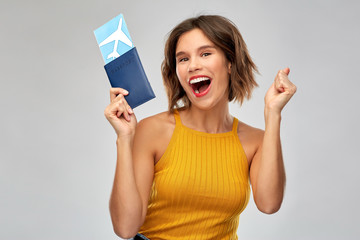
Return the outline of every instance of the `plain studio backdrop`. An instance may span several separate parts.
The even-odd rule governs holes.
[[[169,31],[183,19],[201,14],[218,14],[228,17],[237,25],[261,74],[256,76],[259,85],[250,101],[246,101],[242,106],[231,104],[231,113],[242,121],[258,128],[264,128],[263,110],[265,94],[279,69],[291,67],[290,79],[298,86],[298,91],[283,111],[281,136],[287,175],[286,193],[281,210],[272,216],[258,212],[252,198],[240,218],[238,233],[239,239],[257,240],[320,239],[359,239],[359,165],[359,81],[360,5],[358,1],[194,1],[87,1],[83,0],[61,1],[0,1],[0,110],[0,239],[8,240],[25,239],[34,240],[77,239],[119,239],[113,232],[108,207],[108,202],[112,185],[116,160],[116,134],[104,116],[104,110],[109,102],[109,83],[103,67],[103,61],[93,33],[95,29],[122,12],[137,50],[157,98],[135,109],[137,120],[167,110],[167,100],[160,71],[165,39]]]

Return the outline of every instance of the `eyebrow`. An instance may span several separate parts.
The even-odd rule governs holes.
[[[197,50],[199,51],[204,49],[211,48],[215,49],[216,47],[212,45],[206,45],[199,47]],[[181,52],[177,52],[175,56],[176,58],[181,55],[185,54],[185,52],[183,51],[179,51]]]

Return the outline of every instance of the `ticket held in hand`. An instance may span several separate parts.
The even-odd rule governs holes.
[[[104,67],[112,87],[119,87],[128,91],[129,93],[125,98],[132,109],[156,97],[148,80],[142,65],[137,51],[133,44],[124,19],[122,13],[105,24],[94,31],[95,36],[103,57],[105,63]]]

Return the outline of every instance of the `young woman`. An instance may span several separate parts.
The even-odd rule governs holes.
[[[265,131],[254,128],[239,121],[229,113],[228,102],[235,100],[242,103],[245,98],[250,98],[253,88],[257,85],[254,79],[256,68],[249,55],[245,44],[237,28],[225,17],[210,15],[205,15],[194,18],[187,19],[174,28],[170,34],[165,47],[165,58],[162,65],[162,74],[169,101],[169,111],[149,117],[137,123],[136,117],[124,98],[128,93],[125,89],[113,88],[110,91],[111,102],[105,110],[105,115],[117,133],[117,163],[113,189],[110,201],[110,210],[115,233],[123,238],[140,237],[152,239],[237,239],[236,233],[240,214],[246,206],[250,192],[249,180],[250,180],[255,202],[260,211],[270,214],[278,211],[282,202],[285,184],[285,175],[280,140],[281,111],[297,89],[288,79],[289,69],[280,70],[265,97]]]

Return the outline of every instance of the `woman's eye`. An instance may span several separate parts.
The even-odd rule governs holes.
[[[179,62],[183,62],[188,60],[188,58],[181,58],[180,57]]]
[[[203,53],[202,56],[206,56],[204,57],[211,55],[211,53]]]

